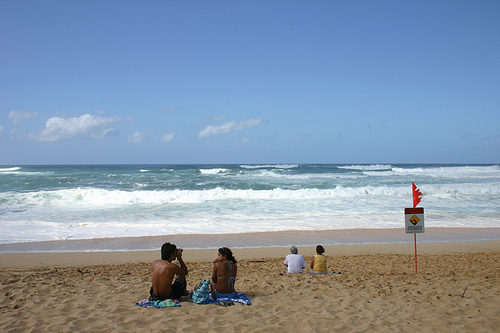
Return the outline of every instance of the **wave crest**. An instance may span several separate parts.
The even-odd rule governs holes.
[[[21,169],[21,167],[11,167],[9,168],[0,168],[0,172],[10,172],[17,171]]]
[[[297,168],[300,166],[297,164],[269,164],[265,165],[240,165],[241,168],[246,169],[254,169],[267,168],[286,169]]]

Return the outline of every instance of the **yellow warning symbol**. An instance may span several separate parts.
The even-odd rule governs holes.
[[[415,225],[421,220],[415,215],[414,215],[408,220],[414,225]]]

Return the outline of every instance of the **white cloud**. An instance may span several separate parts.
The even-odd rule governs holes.
[[[13,110],[9,112],[9,118],[12,119],[14,124],[18,124],[30,118],[37,116],[39,114],[36,112],[27,111],[19,110]]]
[[[127,141],[129,143],[140,143],[150,135],[153,133],[150,131],[146,133],[142,133],[138,131],[133,134],[130,134]]]
[[[229,122],[224,124],[220,126],[214,126],[210,125],[206,127],[203,131],[198,134],[198,138],[201,139],[216,135],[225,134],[230,132],[242,130],[248,128],[259,125],[263,119],[260,118],[253,118],[246,121],[242,121],[238,123],[234,121]]]
[[[111,136],[116,137],[119,135],[120,131],[117,129],[112,128],[108,128],[99,133],[94,133],[90,135],[90,138],[95,139],[104,139]]]
[[[246,137],[244,138],[242,138],[241,141],[242,144],[246,144],[250,142],[250,138]]]
[[[0,125],[0,136],[2,134],[4,127]]]
[[[167,133],[162,136],[161,141],[165,143],[169,143],[173,141],[175,137],[175,132],[171,132],[173,133]]]
[[[117,116],[113,117],[101,117],[88,114],[81,115],[83,116],[66,119],[57,117],[53,117],[47,120],[46,127],[41,131],[40,135],[30,135],[29,137],[39,141],[50,141],[69,140],[75,137],[80,136],[91,138],[102,138],[108,135],[115,135],[117,131],[111,128],[105,128],[109,125],[121,121],[121,117]]]

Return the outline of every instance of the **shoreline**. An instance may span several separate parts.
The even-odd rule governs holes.
[[[293,245],[300,246],[313,246],[320,244],[327,246],[379,244],[413,244],[413,234],[406,234],[404,228],[393,228],[391,229],[353,229],[286,231],[223,234],[192,234],[132,237],[49,241],[0,244],[0,254],[7,253],[46,253],[83,252],[116,252],[153,251],[161,247],[164,242],[171,242],[182,248],[192,250],[203,250],[225,246],[234,249],[289,247]],[[417,244],[451,242],[479,242],[500,240],[500,228],[442,228],[428,227],[425,232],[417,235]]]
[[[44,268],[102,265],[149,264],[153,261],[160,258],[160,246],[157,250],[141,251],[86,252],[77,253],[73,252],[17,253],[0,253],[0,268],[9,270]],[[349,256],[408,255],[414,257],[415,249],[413,243],[409,244],[378,244],[328,245],[324,246],[326,256],[339,258]],[[451,255],[467,253],[477,253],[500,252],[500,240],[494,241],[468,242],[441,242],[417,244],[417,258],[429,255]],[[290,253],[289,247],[256,247],[252,248],[233,248],[233,254],[237,260],[264,260],[283,258]],[[187,264],[212,262],[217,256],[217,247],[210,249],[185,249],[183,258]],[[299,254],[303,255],[307,262],[315,252],[315,246],[298,246]]]

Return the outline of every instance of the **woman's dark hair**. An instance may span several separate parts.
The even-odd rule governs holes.
[[[161,259],[163,260],[167,260],[170,258],[171,254],[175,254],[177,249],[176,250],[176,245],[175,245],[168,242],[162,245],[161,252]]]
[[[319,254],[323,254],[325,251],[322,245],[317,245],[316,250],[317,253]]]
[[[218,253],[224,256],[226,256],[226,258],[228,261],[232,261],[233,263],[237,263],[236,259],[233,256],[232,251],[228,248],[226,247],[222,247],[218,249]]]

